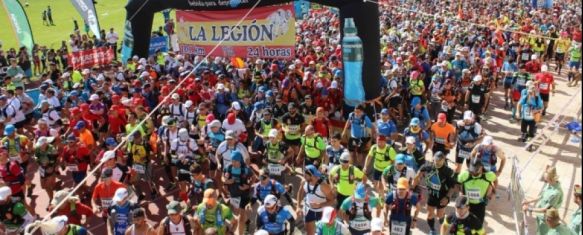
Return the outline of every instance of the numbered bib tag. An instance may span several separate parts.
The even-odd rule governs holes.
[[[406,222],[391,221],[391,230],[390,234],[393,235],[406,235],[406,226],[407,226]]]
[[[524,119],[529,120],[535,119],[534,118],[534,116],[531,108],[527,106],[525,106],[524,109],[524,114],[525,112]]]
[[[135,171],[139,174],[145,174],[145,166],[140,164],[134,164],[133,167]]]
[[[523,53],[522,56],[522,60],[529,60],[530,58],[529,53]]]
[[[365,220],[363,221],[350,221],[350,227],[354,229],[359,231],[368,230],[370,229],[370,221]]]
[[[540,83],[539,88],[542,90],[547,90],[549,88],[549,84],[547,83]]]
[[[429,185],[431,189],[438,191],[441,189],[441,185],[439,184],[434,183],[430,183]]]
[[[476,104],[480,102],[481,98],[480,95],[471,95],[471,97],[472,103],[476,103]]]
[[[523,79],[518,79],[516,82],[517,85],[520,86],[525,86],[526,85],[526,81]]]
[[[229,203],[235,208],[240,208],[241,198],[242,197],[232,197],[231,199],[230,197]]]
[[[468,151],[467,151],[460,149],[458,155],[458,157],[465,159],[469,158],[470,157],[470,153],[472,152]]]
[[[279,164],[268,164],[268,170],[270,175],[274,175],[279,176],[281,175],[285,167]]]
[[[448,111],[449,109],[449,105],[447,103],[443,103],[441,106],[442,111]]]
[[[20,228],[18,227],[6,227],[5,229],[6,229],[5,231],[7,234],[12,233],[16,233],[14,234],[18,233],[18,232]]]
[[[101,199],[101,203],[103,208],[109,208],[111,206],[112,202],[112,200],[110,199]]]
[[[75,171],[79,171],[78,166],[75,164],[69,164],[71,165],[67,165],[67,170],[72,172]]]
[[[479,200],[481,199],[480,190],[478,189],[468,189],[467,191],[467,195],[470,200]]]
[[[294,135],[299,133],[300,129],[300,125],[289,125],[288,128],[288,134],[290,134]]]
[[[493,168],[491,164],[489,163],[483,162],[483,166],[485,171],[493,171]]]
[[[439,137],[435,137],[435,142],[441,144],[445,145],[446,141],[445,143],[445,138]]]

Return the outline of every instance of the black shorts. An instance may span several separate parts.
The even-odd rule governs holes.
[[[389,100],[389,107],[394,108],[398,108],[400,104],[401,106],[402,101],[402,97],[401,96],[397,96],[395,97],[391,97]]]
[[[448,154],[449,156],[450,150],[445,147],[445,145],[437,143],[435,143],[432,148],[432,152],[435,153],[439,151],[443,153],[447,158]]]
[[[34,112],[32,113],[26,114],[25,117],[25,124],[30,124],[34,117]]]
[[[549,100],[549,94],[547,94],[539,93],[541,98],[543,101],[544,102],[548,102]]]
[[[301,138],[295,139],[291,139],[285,138],[285,143],[289,146],[301,146]]]
[[[107,123],[105,123],[99,127],[99,132],[102,133],[106,133],[108,132],[109,124]]]
[[[218,166],[218,164],[214,163],[216,162],[210,161],[209,169],[213,171],[217,170]]]
[[[305,157],[305,165],[313,165],[317,167],[319,167],[321,164],[321,157],[317,158],[315,158]]]
[[[440,198],[433,196],[430,195],[428,196],[427,205],[438,209],[442,209],[446,207],[448,205],[443,206],[440,204],[440,200],[443,198],[445,198],[445,196]]]
[[[339,209],[343,202],[346,198],[351,197],[349,196],[345,196],[338,192],[336,192],[336,198],[337,202],[336,207],[337,211]]]
[[[473,214],[480,220],[480,224],[482,224],[484,220],[486,213],[486,204],[484,203],[474,204],[470,203],[469,206],[469,211]]]
[[[377,181],[381,180],[382,174],[384,172],[380,171],[379,171],[375,169],[373,169],[373,180]]]
[[[557,53],[559,52],[555,53],[555,59],[560,62],[562,62],[564,59],[564,55],[566,54],[562,53]]]
[[[313,222],[318,221],[320,220],[322,216],[322,212],[317,212],[310,210],[308,210],[304,217],[305,223]]]
[[[26,123],[26,118],[25,120],[18,122],[17,121],[14,125],[15,128],[20,129],[24,127]]]
[[[178,180],[182,182],[191,182],[191,176],[190,174],[178,173]]]
[[[460,157],[459,156],[459,146],[456,150],[456,152],[455,163],[459,164],[463,164],[461,163],[465,162],[463,161],[467,159]]]
[[[364,153],[366,150],[367,143],[370,141],[370,137],[358,138],[356,138],[350,137],[348,145],[350,150],[355,150],[360,153]]]

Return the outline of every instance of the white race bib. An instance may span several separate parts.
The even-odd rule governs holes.
[[[431,189],[438,191],[441,189],[441,185],[440,184],[430,183],[429,185]]]
[[[289,125],[288,128],[288,134],[294,135],[299,133],[301,127],[299,126],[301,125]]]
[[[405,235],[406,233],[406,229],[407,225],[406,222],[391,221],[391,230],[390,234],[393,235]]]
[[[444,144],[445,146],[445,142],[446,143],[444,138],[440,137],[435,137],[435,142],[440,144]]]
[[[109,208],[111,206],[112,202],[112,200],[110,199],[101,199],[101,203],[103,208]]]
[[[481,98],[480,95],[471,95],[472,104],[473,103],[477,103],[475,104],[479,103]]]
[[[75,164],[69,164],[71,165],[67,165],[67,170],[69,171],[73,171],[71,172],[75,171],[79,171],[78,166]]]
[[[481,199],[480,190],[478,189],[468,189],[467,191],[467,195],[470,200],[479,200]]]
[[[526,85],[526,81],[523,79],[517,79],[516,84],[519,86],[525,86]]]
[[[235,208],[239,208],[240,206],[241,198],[239,197],[232,197],[231,199],[230,197],[229,203]]]
[[[354,229],[359,231],[368,230],[370,229],[370,221],[365,220],[363,221],[350,221],[350,227]]]
[[[522,60],[529,60],[530,58],[529,53],[523,53],[522,56]]]
[[[133,167],[135,171],[139,174],[145,174],[145,166],[143,165],[138,164],[134,164]]]
[[[543,90],[547,90],[549,88],[549,84],[547,83],[540,83],[539,85],[539,89]]]
[[[270,175],[280,176],[284,169],[285,169],[283,165],[277,164],[268,164],[268,171]]]
[[[465,159],[469,158],[470,157],[470,153],[472,152],[468,151],[467,151],[460,149],[458,155],[458,157]]]

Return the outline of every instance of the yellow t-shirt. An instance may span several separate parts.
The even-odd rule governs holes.
[[[354,193],[357,182],[363,178],[364,174],[359,168],[355,166],[349,166],[353,168],[353,179],[351,184],[349,181],[349,174],[350,168],[344,170],[340,165],[333,167],[329,174],[330,178],[333,179],[338,176],[338,183],[336,184],[337,192],[345,196],[350,196]]]

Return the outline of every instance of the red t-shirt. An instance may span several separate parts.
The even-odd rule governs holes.
[[[78,171],[82,172],[86,172],[90,161],[89,155],[90,153],[89,149],[84,145],[79,143],[72,148],[68,145],[65,146],[61,155],[61,157],[65,162],[69,166],[73,167],[77,167]]]
[[[537,73],[535,77],[536,81],[538,81],[538,87],[541,94],[549,94],[551,84],[554,83],[554,76],[547,72],[542,72],[544,73]]]
[[[317,118],[312,121],[312,124],[314,127],[315,132],[319,134],[322,137],[328,137],[329,132],[328,125],[329,127],[329,122],[327,118],[317,119]]]
[[[541,64],[539,62],[535,61],[528,61],[525,66],[525,70],[530,73],[536,73],[540,72],[541,68]]]
[[[125,122],[119,115],[116,117],[112,116],[114,115],[109,115],[108,118],[109,126],[109,130],[112,136],[114,136],[120,133],[122,133],[122,127],[125,126]]]
[[[96,201],[100,201],[102,206],[104,209],[108,208],[114,195],[116,190],[120,188],[125,188],[126,186],[122,183],[118,182],[112,179],[109,185],[107,185],[103,182],[98,183],[94,189],[92,196],[92,199]]]
[[[22,192],[23,183],[16,183],[20,179],[18,178],[23,179],[23,173],[22,169],[18,163],[18,162],[14,161],[10,161],[5,164],[0,164],[0,177],[10,188],[12,192],[12,195]]]
[[[88,218],[93,216],[94,214],[91,207],[88,206],[80,202],[76,202],[74,205],[75,210],[75,214],[72,213],[73,208],[73,204],[69,203],[66,203],[60,207],[57,211],[57,215],[64,215],[68,217],[68,223],[80,225],[81,221],[82,215],[85,215],[87,219]]]

